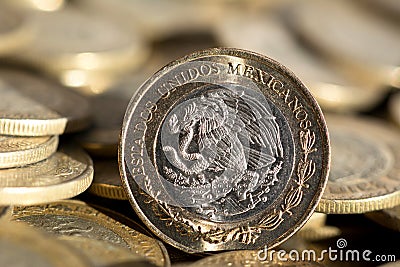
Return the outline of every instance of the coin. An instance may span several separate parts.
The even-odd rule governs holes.
[[[93,168],[91,159],[81,150],[73,146],[64,146],[61,151],[55,153],[50,157],[40,162],[29,165],[23,167],[6,169],[0,170],[0,205],[27,205],[41,203],[74,197],[87,189],[91,184],[93,177]]]
[[[64,87],[55,82],[48,79],[40,75],[32,73],[15,68],[0,68],[0,78],[12,87],[16,92],[45,107],[57,115],[53,116],[60,116],[67,119],[67,124],[65,130],[66,133],[76,132],[84,129],[89,126],[91,113],[88,101],[83,96]],[[51,135],[47,131],[43,131],[39,128],[37,132],[33,132],[33,125],[29,124],[29,128],[18,132],[18,135]],[[25,111],[23,110],[28,108],[23,106],[16,101],[12,104],[16,106],[15,109],[30,119],[30,116],[34,117],[34,111],[32,110],[29,115],[23,112],[29,112],[29,109]],[[59,131],[58,134],[64,133]],[[44,124],[48,122],[41,122]]]
[[[95,174],[94,175],[94,179],[91,185],[88,190],[91,193],[98,196],[108,198],[122,200],[126,200],[127,198],[121,183],[121,180],[119,174],[118,163],[116,159],[110,159],[108,160],[95,160],[94,163]]]
[[[48,135],[58,135],[63,133],[67,122],[66,118],[61,116],[48,108],[26,97],[18,92],[13,88],[5,84],[0,79],[0,91],[3,101],[0,102],[0,134],[5,135],[33,136]]]
[[[283,266],[290,266],[294,267],[296,266],[313,267],[324,266],[321,264],[316,262],[310,261],[301,261],[280,260],[276,259],[276,257],[266,260],[261,257],[265,257],[265,253],[260,253],[261,251],[242,250],[240,251],[236,251],[226,252],[207,257],[189,265],[190,267],[201,266],[205,266],[238,267],[247,266],[251,267],[264,266],[276,267]]]
[[[10,54],[15,52],[29,44],[29,42],[33,36],[33,29],[31,28],[27,18],[14,9],[1,3],[0,12],[0,55]]]
[[[300,44],[281,18],[276,15],[265,12],[242,13],[241,10],[224,17],[216,28],[216,34],[223,45],[230,47],[238,47],[258,52],[269,56],[280,62],[292,70],[308,87],[323,109],[339,112],[357,111],[368,110],[380,103],[387,93],[386,89],[363,85],[347,78],[334,70],[326,61],[309,51]],[[259,32],[266,32],[269,34],[260,35]]]
[[[55,1],[49,0],[24,0],[16,1],[8,0],[4,0],[7,4],[15,7],[16,8],[27,10],[39,11],[43,11],[48,12],[55,11],[61,9],[65,5],[67,1],[65,0],[59,0]]]
[[[28,50],[19,56],[53,74],[59,74],[65,71],[85,70],[92,71],[127,72],[126,70],[136,67],[145,60],[148,54],[148,49],[140,35],[128,32],[109,21],[99,16],[93,14],[85,13],[81,10],[70,8],[66,8],[56,12],[38,13],[33,16],[33,22],[38,29],[36,36]]]
[[[400,87],[399,70],[400,54],[399,49],[400,37],[397,26],[390,23],[379,17],[364,11],[355,4],[347,1],[308,1],[298,5],[294,6],[291,15],[292,26],[312,47],[317,49],[334,63],[338,65],[338,69],[347,71],[349,75],[361,80],[365,80],[370,84],[372,83]]]
[[[26,165],[40,161],[45,159],[52,155],[57,149],[58,145],[58,136],[30,137],[0,136],[0,168],[8,168]]]
[[[169,266],[169,260],[164,247],[159,241],[144,235],[116,221],[102,213],[80,201],[67,200],[69,201],[60,201],[42,205],[14,207],[13,214],[13,220],[22,221],[45,231],[56,235],[60,239],[70,239],[76,236],[82,237],[88,239],[92,239],[130,250],[131,253],[144,258],[158,266]]]
[[[256,249],[264,246],[273,247],[284,241],[297,231],[311,215],[321,195],[326,182],[329,165],[329,146],[327,130],[319,107],[308,91],[296,77],[281,64],[261,55],[244,50],[220,48],[200,51],[169,64],[154,75],[136,92],[126,111],[122,131],[119,162],[123,185],[133,207],[145,224],[159,237],[166,242],[187,252],[197,252],[242,249]]]
[[[366,213],[365,216],[379,224],[391,229],[395,230],[400,232],[400,206],[397,206],[392,208],[374,212]]]
[[[124,98],[107,92],[100,95],[89,97],[90,106],[93,114],[93,123],[91,128],[84,132],[83,132],[76,137],[78,141],[87,151],[93,155],[115,157],[117,156],[119,136],[125,110],[130,99]]]
[[[390,111],[391,118],[399,127],[400,125],[400,93],[398,92],[396,93],[390,97],[388,105],[389,113]]]
[[[327,121],[331,137],[332,155],[332,166],[329,177],[328,183],[323,196],[317,207],[317,212],[332,213],[364,213],[370,211],[393,207],[400,204],[400,135],[397,129],[393,128],[382,122],[360,117],[344,117],[331,115],[327,117]]]
[[[1,222],[0,227],[0,249],[2,253],[0,255],[0,266],[19,266],[23,267],[34,266],[63,267],[73,266],[78,267],[87,267],[91,266],[86,258],[70,247],[55,239],[21,223]]]

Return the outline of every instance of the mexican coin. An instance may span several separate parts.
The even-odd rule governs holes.
[[[11,136],[0,135],[0,168],[9,168],[16,167],[38,162],[45,159],[49,157],[57,150],[58,144],[58,136],[23,137]]]
[[[118,222],[101,212],[80,201],[66,200],[41,205],[27,206],[15,206],[13,212],[13,220],[24,222],[32,226],[54,235],[60,240],[64,240],[78,248],[85,249],[85,255],[93,254],[98,255],[102,250],[104,254],[113,254],[118,257],[113,261],[126,260],[128,255],[127,250],[132,254],[130,259],[137,258],[144,258],[157,266],[169,266],[169,258],[163,245],[158,241],[134,230],[129,227]],[[108,255],[102,255],[103,262],[111,261],[113,259]],[[92,259],[95,264],[100,259]],[[109,251],[104,251],[109,245]]]
[[[337,116],[331,115],[326,117],[331,137],[332,157],[332,166],[327,186],[322,198],[317,207],[317,211],[325,213],[346,214],[361,213],[393,207],[400,204],[400,134],[398,130],[382,122],[375,120],[361,117]]]
[[[132,206],[147,226],[164,241],[186,252],[196,252],[260,248],[266,245],[271,248],[281,243],[295,233],[310,217],[320,199],[327,180],[330,156],[328,133],[322,113],[318,105],[307,89],[295,75],[279,63],[262,55],[240,49],[218,48],[196,52],[169,64],[144,83],[131,100],[125,114],[119,151],[119,159],[122,182]]]

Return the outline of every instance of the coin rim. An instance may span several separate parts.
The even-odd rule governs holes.
[[[330,165],[330,155],[331,155],[328,129],[321,109],[317,102],[308,89],[293,72],[278,62],[264,55],[242,49],[221,47],[219,48],[212,48],[199,51],[193,53],[171,62],[159,70],[144,83],[134,94],[129,103],[125,114],[121,131],[118,152],[119,167],[122,184],[131,205],[141,219],[151,231],[163,240],[177,248],[189,253],[195,253],[200,251],[185,246],[168,236],[153,225],[151,221],[145,216],[130,189],[129,183],[126,175],[125,164],[125,152],[124,152],[127,129],[131,119],[131,112],[136,109],[137,104],[137,100],[145,95],[146,91],[145,87],[151,82],[157,79],[163,74],[180,64],[184,62],[211,56],[232,56],[257,61],[261,63],[267,62],[273,65],[279,72],[288,77],[301,92],[313,108],[315,117],[321,121],[316,125],[321,131],[321,137],[327,142],[321,145],[321,149],[324,151],[323,166],[319,183],[316,189],[316,194],[310,199],[310,204],[307,208],[308,213],[302,216],[303,220],[300,219],[296,225],[290,228],[284,233],[276,238],[274,243],[271,247],[277,246],[292,236],[308,221],[322,196],[323,192],[328,180]]]

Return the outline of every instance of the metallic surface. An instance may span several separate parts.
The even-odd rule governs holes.
[[[26,206],[14,207],[13,214],[13,219],[17,221],[22,221],[52,234],[56,235],[58,239],[67,240],[72,243],[77,242],[76,246],[86,247],[90,250],[95,250],[100,249],[104,251],[104,247],[94,244],[98,241],[113,246],[120,247],[122,252],[125,248],[139,258],[143,257],[158,266],[169,266],[169,260],[164,247],[159,241],[144,235],[116,221],[104,214],[82,202],[78,201],[68,200],[33,206]],[[87,240],[91,239],[96,240],[92,243],[83,239],[78,239],[74,240],[75,235],[81,237]],[[117,251],[115,252],[125,258],[126,253],[120,253]]]
[[[20,166],[38,162],[45,159],[49,157],[57,150],[58,144],[58,136],[30,137],[2,136],[0,134],[0,168],[8,168]]]
[[[131,204],[139,216],[154,233],[169,244],[188,252],[194,252],[260,248],[266,245],[274,247],[294,234],[305,222],[314,210],[326,184],[330,157],[328,134],[323,116],[317,104],[303,84],[281,64],[258,54],[238,49],[220,48],[198,52],[171,63],[159,71],[140,88],[130,102],[124,120],[120,148],[120,171],[123,177],[122,181]]]
[[[386,227],[394,230],[400,232],[400,206],[397,206],[392,208],[374,212],[366,213],[365,216],[379,224]]]
[[[63,147],[63,152],[57,152],[47,159],[27,166],[0,170],[0,205],[26,205],[42,203],[73,197],[85,191],[91,184],[93,177],[93,168],[91,159],[82,151],[73,146]]]
[[[398,49],[400,41],[400,37],[397,25],[391,23],[373,14],[364,11],[357,4],[357,2],[341,1],[329,1],[316,0],[312,1],[305,1],[300,5],[293,9],[291,16],[293,27],[300,36],[306,40],[309,45],[326,56],[332,62],[338,65],[338,70],[347,71],[349,75],[357,79],[365,79],[368,85],[372,83],[383,85],[388,85],[398,87],[400,86],[399,72],[400,50]],[[326,33],[329,28],[329,34]]]
[[[80,267],[87,267],[91,266],[87,259],[77,251],[52,237],[25,225],[21,223],[9,222],[1,222],[0,227],[0,248],[1,252],[0,257],[0,266],[26,267],[29,266],[54,267],[67,267],[71,266]]]
[[[225,17],[216,27],[216,33],[221,43],[226,46],[246,49],[267,55],[283,64],[290,69],[304,82],[318,102],[322,109],[338,112],[361,111],[370,109],[382,101],[388,91],[384,88],[378,88],[360,83],[353,79],[348,78],[336,71],[332,67],[328,62],[302,45],[286,24],[283,18],[272,12],[268,13],[267,11],[261,12],[245,13],[240,11]],[[269,34],[259,34],[265,32]]]
[[[98,196],[108,198],[122,200],[126,200],[127,198],[124,189],[123,189],[119,173],[118,163],[116,159],[110,159],[106,160],[95,160],[94,163],[95,172],[93,181],[91,185],[87,191]]]
[[[65,131],[67,133],[79,131],[89,127],[91,112],[88,101],[82,96],[77,93],[72,91],[45,77],[30,72],[12,68],[6,68],[4,67],[0,69],[0,79],[2,80],[17,93],[22,95],[32,101],[43,106],[59,116],[67,119]],[[23,109],[28,107],[22,107],[17,98],[15,101],[11,102],[17,111],[23,112]],[[34,110],[30,111],[28,108],[25,112],[31,111],[30,114],[24,114],[28,119],[35,114]],[[47,118],[39,118],[45,120]]]
[[[311,261],[290,261],[289,259],[283,260],[274,259],[270,261],[264,261],[259,259],[259,251],[241,250],[243,251],[236,251],[226,252],[207,257],[194,263],[189,265],[191,267],[213,266],[228,267],[240,267],[244,266],[253,267],[263,266],[268,267],[277,267],[282,266],[293,267],[297,266],[304,267],[323,267],[323,265],[319,263]],[[265,254],[261,254],[261,256],[266,256]]]
[[[326,118],[331,136],[332,154],[332,166],[327,186],[320,202],[317,207],[317,211],[327,213],[362,213],[370,211],[393,207],[400,204],[400,134],[397,130],[382,122],[370,119],[335,116],[331,115]]]

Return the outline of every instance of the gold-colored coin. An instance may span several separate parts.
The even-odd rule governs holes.
[[[60,79],[65,85],[77,87],[91,85],[92,79],[101,78],[117,75],[119,73],[124,73],[136,67],[146,59],[148,55],[148,48],[139,34],[135,34],[115,25],[112,21],[106,19],[95,14],[85,13],[81,10],[70,8],[66,8],[56,12],[35,14],[33,18],[33,23],[37,29],[37,34],[30,47],[25,51],[19,55],[19,59],[25,60],[39,67]]]
[[[370,119],[354,117],[331,116],[327,116],[327,122],[331,138],[332,154],[331,170],[329,175],[328,184],[322,198],[317,207],[317,212],[330,213],[346,214],[353,213],[361,213],[393,207],[400,204],[400,134],[398,130],[382,122]]]
[[[41,203],[74,197],[87,189],[91,183],[93,178],[93,168],[91,159],[82,151],[72,146],[63,148],[62,152],[56,152],[50,157],[42,161],[33,164],[18,168],[13,168],[0,170],[0,205],[27,205]]]
[[[49,157],[57,150],[58,142],[58,136],[29,137],[1,136],[0,134],[0,168],[10,168],[20,166],[38,162],[45,159]]]
[[[2,97],[2,101],[0,101],[0,134],[26,136],[51,135],[59,135],[63,133],[67,122],[66,118],[60,115],[41,104],[29,98],[18,92],[8,85],[5,84],[0,81],[0,94]]]
[[[280,17],[268,13],[264,10],[258,10],[258,12],[242,12],[242,10],[237,10],[237,12],[231,12],[216,26],[217,37],[224,46],[243,48],[258,52],[269,56],[287,66],[305,83],[324,110],[329,110],[343,112],[368,110],[380,103],[386,95],[387,90],[382,88],[361,84],[344,76],[337,72],[325,61],[302,46]],[[269,34],[260,35],[259,32],[266,32]]]
[[[0,79],[4,81],[15,92],[44,107],[56,116],[64,118],[67,120],[64,132],[57,128],[59,134],[80,131],[90,126],[91,112],[87,99],[81,95],[61,85],[42,75],[19,68],[9,66],[0,68]],[[38,118],[34,116],[38,116],[32,108],[23,106],[18,98],[5,107],[13,110],[17,115],[21,114],[30,120],[23,122],[29,126],[19,130],[18,135],[54,135],[45,130],[48,124],[50,119],[55,120],[52,118],[47,118],[45,114]],[[34,122],[28,121],[35,118],[39,121]],[[40,128],[39,125],[45,125]]]
[[[226,252],[207,257],[188,266],[193,267],[214,266],[227,267],[240,267],[244,266],[253,267],[277,267],[282,266],[293,267],[297,266],[310,267],[320,267],[324,266],[319,263],[311,261],[290,261],[288,258],[287,261],[279,260],[272,254],[267,254],[263,251],[251,250],[242,250],[236,251]]]
[[[15,9],[5,6],[2,1],[0,8],[0,53],[1,55],[13,53],[26,46],[29,42],[33,36],[33,31],[27,18]]]
[[[55,235],[60,239],[69,239],[72,243],[74,236],[78,236],[103,242],[110,245],[128,249],[131,253],[144,258],[157,266],[169,266],[169,258],[163,245],[158,241],[142,234],[116,221],[95,209],[82,202],[69,200],[67,201],[60,201],[42,205],[14,207],[13,214],[13,220],[22,221],[30,225],[44,230]],[[97,246],[88,245],[92,249],[96,249]]]
[[[326,1],[317,0],[313,1],[305,1],[300,5],[294,5],[293,12],[290,16],[293,27],[302,38],[310,45],[317,50],[338,67],[336,70],[346,72],[347,76],[364,81],[368,84],[376,84],[400,87],[400,74],[399,70],[400,54],[399,46],[400,40],[399,30],[397,26],[374,14],[367,12],[352,1]]]
[[[110,159],[108,160],[96,160],[94,163],[95,172],[94,176],[94,180],[89,188],[89,192],[95,195],[102,197],[121,200],[126,200],[127,198],[121,182],[119,172],[118,163],[116,159]]]
[[[396,207],[388,209],[384,209],[384,210],[367,213],[364,215],[366,216],[370,219],[381,225],[394,230],[400,232],[400,206],[396,206]]]
[[[295,237],[309,241],[317,241],[334,237],[340,235],[341,232],[339,228],[332,226],[326,225],[327,215],[323,213],[315,212],[307,222],[295,235]]]
[[[400,93],[398,92],[389,98],[389,109],[392,120],[399,126],[400,126]]]
[[[62,8],[66,4],[66,0],[55,0],[57,1],[51,0],[21,0],[17,1],[9,0],[4,0],[7,4],[15,7],[16,8],[27,10],[38,11],[44,11],[49,12],[58,10]]]
[[[77,267],[87,267],[91,266],[85,257],[69,246],[43,233],[25,225],[23,223],[9,222],[1,222],[0,227],[0,266],[12,266],[27,267],[36,266],[59,267],[68,267],[72,266]]]

